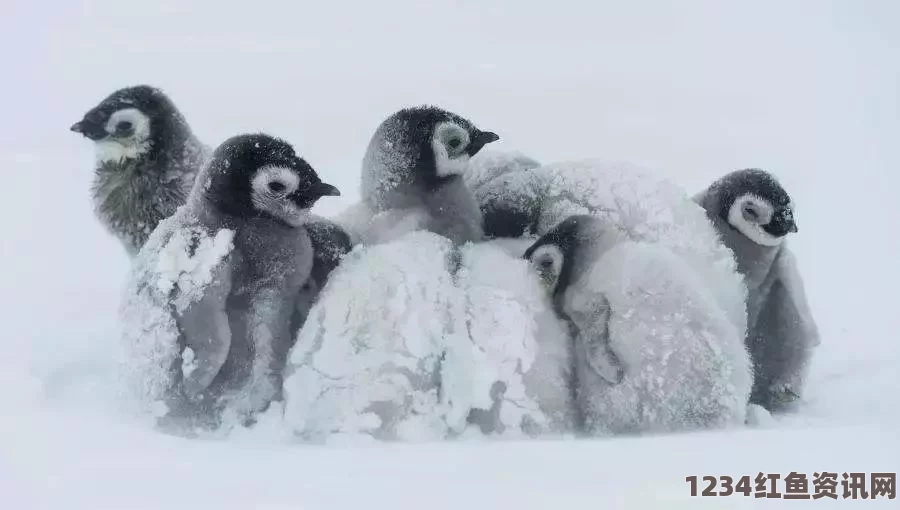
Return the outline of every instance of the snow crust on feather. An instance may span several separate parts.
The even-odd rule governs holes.
[[[395,241],[412,232],[424,230],[430,219],[426,211],[419,208],[409,208],[389,209],[378,212],[372,211],[365,202],[361,201],[350,206],[331,219],[350,236],[352,245],[370,245]]]
[[[473,409],[469,420],[486,433],[512,436],[567,432],[573,429],[572,364],[568,326],[557,318],[547,292],[526,260],[507,251],[510,247],[490,243],[466,244],[461,251],[461,265],[457,275],[457,282],[466,299],[466,323],[475,353],[475,368],[473,372]]]
[[[234,232],[225,228],[213,234],[195,226],[196,222],[182,205],[174,215],[160,222],[134,260],[124,291],[119,311],[119,335],[121,339],[120,378],[132,397],[137,399],[141,406],[155,407],[155,403],[163,399],[174,382],[173,364],[181,357],[179,342],[180,333],[173,311],[181,312],[203,296],[203,290],[212,280],[216,268],[231,251]]]
[[[483,148],[474,156],[470,158],[468,169],[463,175],[465,184],[472,190],[481,189],[490,181],[504,174],[532,169],[541,166],[539,162],[523,153],[518,151],[502,151]]]
[[[630,240],[655,243],[681,257],[713,293],[739,331],[746,331],[745,303],[747,290],[737,269],[733,253],[722,243],[702,208],[697,205],[683,188],[647,169],[628,163],[587,159],[551,164],[525,170],[507,171],[492,179],[482,180],[475,176],[469,178],[475,187],[473,191],[485,216],[485,225],[491,225],[491,215],[503,215],[503,221],[521,221],[521,231],[505,236],[542,235],[571,214],[590,214],[600,217],[623,232]],[[476,165],[472,171],[480,171]]]
[[[423,231],[410,233],[392,242],[367,247],[359,246],[349,253],[332,274],[298,335],[296,344],[289,357],[284,386],[286,422],[305,440],[312,441],[366,437],[387,440],[435,440],[464,427],[472,392],[468,382],[471,371],[471,348],[462,320],[462,302],[451,273],[455,265],[452,245],[448,239]]]
[[[595,434],[667,432],[744,425],[752,382],[751,363],[743,341],[743,335],[720,306],[709,288],[680,256],[658,244],[625,242],[615,246],[602,256],[565,296],[567,310],[596,310],[602,298],[608,302],[608,314],[594,315],[592,324],[580,324],[575,343],[577,374],[579,385],[578,401],[583,410],[588,431]],[[586,341],[608,334],[609,347],[624,369],[624,380],[612,386],[587,366]]]

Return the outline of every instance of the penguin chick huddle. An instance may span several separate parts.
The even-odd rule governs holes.
[[[323,441],[350,436],[378,440],[434,440],[469,436],[618,435],[743,426],[751,405],[780,413],[799,404],[818,334],[786,236],[797,231],[792,200],[773,175],[756,168],[729,173],[692,198],[673,182],[640,169],[585,160],[544,165],[520,153],[493,153],[482,149],[501,138],[458,114],[433,106],[408,107],[391,114],[376,128],[361,161],[360,201],[331,219],[310,212],[319,199],[341,195],[286,140],[263,133],[237,134],[212,149],[198,140],[173,102],[158,88],[142,85],[120,89],[104,99],[70,129],[93,141],[97,156],[92,194],[97,219],[124,245],[132,264],[120,307],[121,385],[126,402],[161,429],[186,436],[252,426],[265,416],[275,418],[300,441]]]

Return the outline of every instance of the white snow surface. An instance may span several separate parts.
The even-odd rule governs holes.
[[[0,158],[10,190],[0,202],[2,270],[0,357],[0,491],[4,508],[40,509],[423,508],[687,508],[800,507],[799,501],[691,497],[684,477],[823,471],[896,472],[900,455],[898,397],[900,356],[894,342],[900,323],[894,295],[900,284],[896,230],[900,124],[897,3],[890,1],[801,0],[793,2],[622,2],[470,1],[288,4],[273,2],[130,2],[86,0],[54,4],[12,2],[0,18],[6,76],[1,93]],[[66,128],[116,87],[152,83],[168,92],[202,141],[214,145],[239,132],[264,130],[287,139],[343,196],[317,205],[315,213],[331,217],[357,201],[360,162],[374,129],[386,116],[404,106],[435,102],[502,136],[491,148],[521,152],[541,163],[599,157],[656,169],[686,189],[697,192],[728,171],[756,165],[774,172],[795,199],[799,232],[790,239],[823,340],[813,359],[805,399],[795,414],[770,417],[752,411],[755,428],[593,440],[487,440],[479,437],[415,444],[314,445],[292,442],[276,407],[252,430],[238,430],[225,440],[193,440],[159,434],[121,409],[116,371],[117,312],[129,269],[128,256],[92,215],[89,194],[94,145]],[[897,500],[816,502],[811,505],[894,508]]]

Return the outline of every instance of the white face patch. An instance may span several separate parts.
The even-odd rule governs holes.
[[[462,175],[467,172],[469,161],[469,156],[466,151],[470,141],[468,131],[453,122],[442,122],[435,127],[432,143],[432,147],[435,154],[436,172],[439,177],[445,177],[453,175]]]
[[[306,222],[309,216],[309,210],[301,208],[287,196],[296,191],[300,183],[299,177],[294,170],[285,167],[275,166],[266,166],[258,169],[251,182],[251,199],[254,206],[259,210],[267,212],[293,226],[301,226]]]
[[[562,253],[558,246],[548,244],[538,247],[532,254],[530,258],[530,262],[536,270],[542,281],[550,290],[554,289],[561,272],[564,258]]]
[[[136,108],[127,108],[116,111],[112,114],[104,127],[109,136],[94,143],[97,159],[101,162],[118,162],[124,159],[134,159],[147,152],[150,148],[150,119]]]
[[[771,203],[754,194],[747,193],[737,198],[729,209],[728,222],[756,244],[767,246],[777,246],[783,241],[784,237],[775,237],[761,228],[770,222],[774,213],[774,209]]]

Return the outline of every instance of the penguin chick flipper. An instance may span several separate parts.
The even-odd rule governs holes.
[[[811,347],[819,345],[821,341],[816,324],[809,306],[802,279],[798,270],[796,260],[791,252],[785,248],[779,253],[774,269],[786,295],[786,299],[791,303],[793,313],[784,319],[791,321],[790,325],[796,328],[796,332],[791,336],[795,338],[801,338],[804,345]]]
[[[818,341],[818,336],[814,327],[810,325],[801,308],[797,307],[787,286],[780,280],[774,283],[759,317],[756,335],[751,344],[756,362],[756,374],[751,403],[757,403],[772,411],[784,410],[800,400],[813,350]]]
[[[624,377],[624,370],[616,355],[610,347],[609,334],[609,322],[611,314],[609,302],[603,297],[604,305],[602,316],[596,320],[596,327],[581,336],[582,347],[585,353],[588,366],[603,379],[609,383],[615,385],[621,383]]]
[[[192,349],[193,359],[188,359],[182,354],[183,359],[191,368],[184,367],[183,390],[189,398],[196,398],[210,385],[227,359],[231,344],[231,331],[226,310],[226,301],[231,289],[231,257],[227,257],[219,267],[215,276],[200,300],[190,305],[178,319],[186,348]]]
[[[316,218],[308,222],[305,226],[313,247],[314,257],[311,275],[320,289],[324,286],[328,276],[340,263],[344,255],[352,249],[352,242],[348,233],[337,224],[328,220]]]

